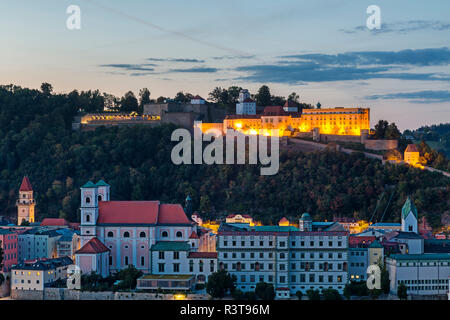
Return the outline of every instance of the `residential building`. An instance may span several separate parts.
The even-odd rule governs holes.
[[[13,265],[17,264],[18,256],[18,236],[16,232],[12,230],[4,228],[0,228],[0,247],[3,251],[3,256],[2,267],[0,270],[0,272],[8,272]]]
[[[450,275],[450,254],[446,253],[440,254],[393,254],[386,258],[386,264],[390,278],[390,289],[392,293],[396,293],[399,284],[403,282],[406,286],[408,295],[443,295],[447,294],[449,287],[448,279]]]
[[[288,288],[290,294],[294,294],[298,291],[305,293],[309,289],[333,288],[342,293],[347,280],[348,248],[348,233],[340,225],[340,231],[328,229],[337,228],[334,224],[320,231],[313,227],[308,214],[304,214],[298,223],[306,228],[301,229],[291,226],[236,226],[232,224],[222,224],[219,229],[217,250],[218,254],[219,268],[226,270],[237,277],[237,288],[243,291],[254,290],[259,280],[274,284],[275,289]]]
[[[414,144],[408,144],[408,145],[404,152],[404,161],[409,164],[413,166],[420,163],[419,162],[420,156],[419,151],[416,145]]]
[[[53,283],[58,280],[67,278],[67,270],[68,266],[73,264],[73,261],[67,257],[61,257],[63,258],[47,259],[38,259],[15,265],[11,270],[11,290],[43,290],[45,286]]]
[[[62,235],[54,230],[40,227],[33,227],[23,232],[18,234],[18,262],[21,263],[27,260],[41,258],[57,258],[57,242]]]

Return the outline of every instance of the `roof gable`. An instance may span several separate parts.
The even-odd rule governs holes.
[[[26,176],[25,176],[22,181],[19,191],[33,191],[31,184],[28,177]]]
[[[90,240],[81,248],[77,251],[76,250],[75,254],[96,254],[106,252],[111,250],[105,246],[98,238],[95,237]]]
[[[406,218],[411,211],[417,220],[418,217],[417,209],[415,206],[413,202],[409,196],[402,207],[402,218],[405,219],[407,219]]]

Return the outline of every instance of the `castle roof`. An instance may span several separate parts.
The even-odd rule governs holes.
[[[24,176],[24,177],[21,184],[19,191],[33,191],[31,184],[29,180],[28,176]]]
[[[74,253],[77,254],[95,254],[110,251],[110,249],[105,246],[98,238],[94,237],[95,238],[90,239],[84,246]]]
[[[280,106],[268,106],[264,108],[263,116],[287,116],[287,115],[284,109]]]
[[[417,209],[414,204],[410,197],[408,196],[402,208],[402,218],[405,219],[411,211],[413,213],[417,220],[418,217],[418,214]]]
[[[159,224],[193,224],[187,217],[181,205],[177,204],[162,204],[158,201],[105,201],[103,202],[99,202],[99,211],[98,224],[150,224],[154,225]]]
[[[419,151],[416,145],[414,144],[408,144],[407,148],[406,148],[405,152],[419,152]]]

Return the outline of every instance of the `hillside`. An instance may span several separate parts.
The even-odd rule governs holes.
[[[221,165],[217,166],[197,165],[176,166],[169,160],[173,143],[169,141],[175,126],[116,128],[100,128],[93,132],[71,131],[71,119],[81,107],[98,101],[75,92],[57,95],[11,86],[0,86],[0,203],[2,214],[15,215],[17,190],[24,175],[29,175],[36,193],[38,220],[47,217],[63,217],[72,221],[78,221],[79,187],[88,180],[103,179],[112,185],[112,200],[150,200],[158,199],[164,202],[183,203],[187,194],[191,195],[195,208],[208,218],[222,217],[229,212],[243,212],[251,214],[266,223],[276,223],[283,215],[292,219],[307,211],[316,219],[332,219],[333,215],[352,216],[367,219],[371,217],[378,200],[385,190],[390,195],[390,186],[395,186],[395,192],[390,205],[385,214],[384,221],[399,221],[400,209],[407,195],[412,195],[421,215],[425,214],[432,225],[438,228],[442,212],[449,209],[450,181],[441,175],[403,166],[382,165],[359,154],[348,155],[331,151],[307,153],[295,151],[281,153],[279,174],[272,176],[259,176],[259,166],[241,165]],[[383,196],[374,219],[381,218],[389,197]]]

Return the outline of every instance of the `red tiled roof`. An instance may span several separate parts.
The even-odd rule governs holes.
[[[52,218],[44,218],[40,224],[40,226],[68,226],[69,224],[69,222],[64,219]]]
[[[110,251],[98,238],[95,237],[90,240],[81,248],[79,250],[74,253],[76,254],[95,254]]]
[[[199,238],[196,232],[194,231],[193,231],[190,236],[189,239],[199,239]]]
[[[98,224],[104,224],[156,224],[158,220],[159,201],[103,201],[99,203],[99,211]]]
[[[28,177],[26,176],[25,176],[22,181],[19,191],[33,191],[31,184]]]
[[[188,254],[188,258],[208,258],[212,259],[217,258],[217,252],[189,252]]]
[[[181,205],[177,204],[160,204],[159,201],[106,201],[104,202],[99,202],[99,213],[98,224],[191,224],[191,221],[187,217]]]
[[[263,116],[285,116],[287,115],[283,108],[280,106],[268,106],[264,108]]]
[[[161,204],[160,207],[158,219],[158,223],[161,224],[190,224],[192,223],[188,218],[185,213],[181,205],[177,204]]]
[[[418,150],[416,145],[414,144],[408,144],[407,148],[406,148],[405,152],[419,152],[419,150]]]

